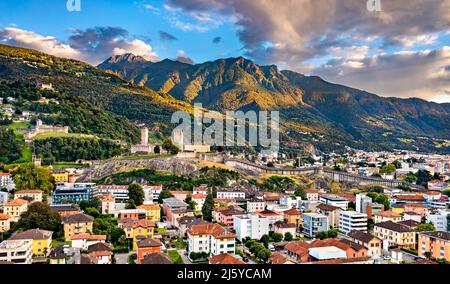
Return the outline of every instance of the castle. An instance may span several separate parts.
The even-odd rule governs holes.
[[[30,140],[35,137],[39,134],[44,133],[63,133],[68,134],[69,132],[69,127],[61,127],[46,125],[40,120],[37,120],[35,129],[32,130],[27,133],[25,133],[25,136],[26,140]]]
[[[174,131],[172,135],[172,140],[173,144],[179,148],[181,152],[187,152],[202,153],[206,153],[210,152],[210,145],[204,145],[206,144],[201,145],[187,144],[185,142],[184,135],[183,131],[177,130],[179,131]]]
[[[131,148],[131,153],[134,154],[140,153],[149,154],[155,153],[156,144],[149,144],[148,141],[148,128],[142,128],[141,131],[141,143],[136,145],[132,145]]]

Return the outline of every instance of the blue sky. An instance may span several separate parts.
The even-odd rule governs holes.
[[[130,52],[154,61],[168,58],[188,62],[200,63],[220,58],[244,56],[260,64],[276,64],[282,69],[288,69],[309,75],[318,75],[330,81],[362,89],[379,95],[405,98],[416,97],[438,102],[450,102],[450,0],[378,0],[382,5],[382,11],[368,11],[365,0],[153,0],[81,0],[82,12],[69,12],[66,8],[67,0],[1,0],[0,5],[0,43],[32,48],[58,56],[79,59],[96,65],[113,54]],[[215,37],[220,39],[214,44]]]

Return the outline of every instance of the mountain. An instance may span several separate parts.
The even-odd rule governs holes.
[[[290,134],[285,136],[286,140],[309,142],[324,148],[333,148],[347,145],[361,148],[376,149],[401,149],[450,151],[445,140],[450,138],[450,105],[434,103],[415,98],[411,99],[387,98],[349,87],[328,82],[317,76],[306,76],[292,71],[280,70],[275,66],[260,66],[242,57],[223,59],[196,65],[185,64],[167,59],[160,62],[150,62],[140,59],[129,62],[130,55],[112,56],[98,67],[112,72],[132,83],[171,95],[175,98],[190,103],[202,103],[204,107],[220,111],[257,109],[280,110],[284,132]]]

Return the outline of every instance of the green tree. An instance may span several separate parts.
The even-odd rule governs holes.
[[[16,190],[33,189],[38,189],[43,190],[45,194],[49,194],[55,187],[54,181],[50,171],[48,168],[44,168],[42,167],[38,168],[32,163],[25,164],[21,164],[12,174],[16,185]]]
[[[161,205],[162,204],[164,199],[166,199],[174,197],[172,193],[170,193],[172,192],[168,190],[164,190],[159,194],[158,201]]]
[[[390,208],[390,204],[389,199],[386,195],[382,194],[381,194],[376,197],[375,202],[380,204],[384,205],[385,210],[389,210]]]
[[[185,200],[185,202],[189,205],[189,209],[191,210],[195,210],[196,206],[197,205],[195,201],[193,200],[191,195],[189,195]]]
[[[214,206],[214,199],[213,194],[211,191],[208,195],[202,208],[203,219],[210,222],[212,221],[212,213]]]
[[[417,182],[416,180],[417,185],[427,186],[427,183],[432,180],[433,180],[433,177],[429,171],[425,170],[419,170],[417,173]]]
[[[274,243],[275,242],[281,242],[283,239],[283,235],[278,233],[274,233],[271,237]]]
[[[16,230],[20,230],[24,231],[39,228],[45,230],[54,231],[54,238],[58,238],[63,236],[62,229],[61,218],[57,212],[52,210],[48,204],[40,202],[36,202],[29,205],[28,210],[21,215],[21,217],[16,226]]]
[[[292,241],[293,240],[293,236],[290,232],[286,232],[288,233],[285,233],[284,240],[288,242]]]
[[[173,144],[171,139],[169,138],[165,140],[162,146],[162,148],[168,152],[169,153],[173,155],[175,155],[179,153],[180,149]]]
[[[257,251],[255,255],[263,263],[267,263],[268,259],[270,258],[272,254],[271,251],[265,248]]]
[[[303,199],[301,200],[306,200],[307,198],[306,192],[304,187],[303,185],[299,185],[296,189],[294,194],[296,197],[300,197]]]
[[[21,157],[21,154],[24,146],[24,142],[22,140],[18,140],[13,130],[5,127],[0,127],[0,161],[7,164],[17,160]]]
[[[425,223],[427,224],[421,224],[417,226],[416,231],[419,232],[432,232],[436,231],[436,229],[434,225],[435,224],[429,223]]]
[[[260,240],[261,243],[267,248],[271,240],[270,236],[268,235],[263,235]]]
[[[144,201],[145,197],[145,194],[141,185],[137,183],[132,183],[128,188],[128,196],[130,201],[133,200],[135,205],[138,206],[142,205]]]
[[[391,174],[395,172],[396,170],[396,166],[393,164],[388,164],[390,165],[385,165],[381,168],[380,173],[381,174]]]
[[[86,214],[91,216],[95,218],[98,218],[101,214],[97,208],[86,208],[85,212]]]

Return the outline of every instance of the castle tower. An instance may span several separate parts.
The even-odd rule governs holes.
[[[36,122],[36,128],[39,129],[43,124],[42,120],[38,119]]]
[[[183,131],[179,130],[175,131],[173,131],[172,136],[172,143],[176,146],[183,152],[184,150],[184,135]]]
[[[141,145],[147,146],[148,144],[148,128],[142,128],[141,131]]]

